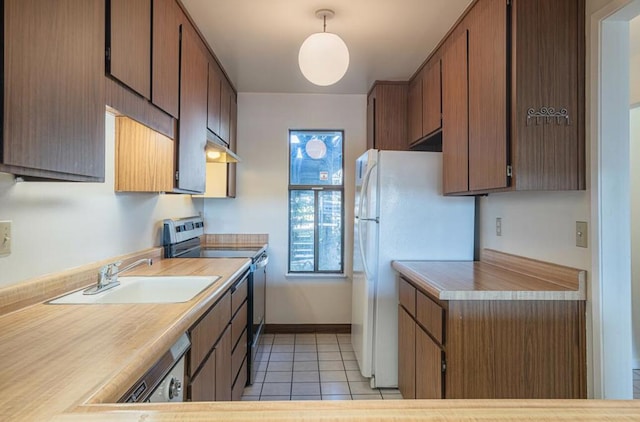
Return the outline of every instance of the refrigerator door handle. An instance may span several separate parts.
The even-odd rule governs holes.
[[[363,265],[364,272],[367,279],[371,279],[371,274],[368,268],[368,265],[364,248],[364,244],[362,234],[361,223],[364,221],[374,221],[378,224],[378,219],[377,217],[373,219],[369,218],[358,218],[358,238],[360,249],[361,258]],[[370,179],[372,172],[377,165],[377,163],[373,163],[368,169],[363,181],[360,198],[359,209],[360,213],[362,213],[363,206],[364,202]]]

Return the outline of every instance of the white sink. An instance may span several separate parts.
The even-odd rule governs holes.
[[[221,277],[219,276],[119,276],[120,285],[100,293],[92,295],[83,294],[84,289],[47,302],[53,304],[96,304],[173,303],[185,302],[190,300]]]

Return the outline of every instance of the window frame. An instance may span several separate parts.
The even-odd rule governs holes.
[[[318,275],[324,276],[331,275],[339,276],[344,274],[345,261],[345,253],[344,249],[345,241],[345,191],[344,187],[345,183],[345,162],[344,158],[345,144],[345,137],[343,129],[289,129],[287,141],[288,147],[288,214],[287,218],[288,228],[288,234],[287,275],[297,275],[301,276]],[[325,185],[301,184],[291,185],[291,168],[292,164],[291,157],[292,153],[291,148],[291,137],[293,133],[301,133],[299,132],[318,133],[335,133],[339,132],[341,135],[342,181],[340,185]],[[312,191],[314,195],[314,267],[313,271],[293,271],[291,268],[291,238],[292,234],[291,217],[291,196],[293,191]],[[319,215],[318,200],[320,193],[325,191],[336,191],[341,193],[341,203],[340,212],[341,230],[340,237],[341,247],[340,270],[322,270],[318,269],[319,263]]]

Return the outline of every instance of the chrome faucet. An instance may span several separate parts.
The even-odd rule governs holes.
[[[146,263],[150,266],[154,263],[150,257],[146,259],[141,259],[134,262],[119,270],[119,266],[123,263],[120,261],[103,266],[99,271],[97,284],[83,291],[85,295],[93,295],[112,288],[120,284],[118,280],[118,275],[139,265]]]

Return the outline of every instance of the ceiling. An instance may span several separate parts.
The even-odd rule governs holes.
[[[245,92],[365,94],[375,80],[408,80],[452,26],[472,0],[182,0],[182,2],[220,61],[237,90]],[[349,69],[341,81],[330,87],[317,87],[303,78],[297,63],[298,50],[304,39],[312,33],[322,31],[322,20],[315,17],[315,10],[326,8],[335,10],[335,17],[327,22],[327,31],[338,34],[347,44],[350,54]]]

